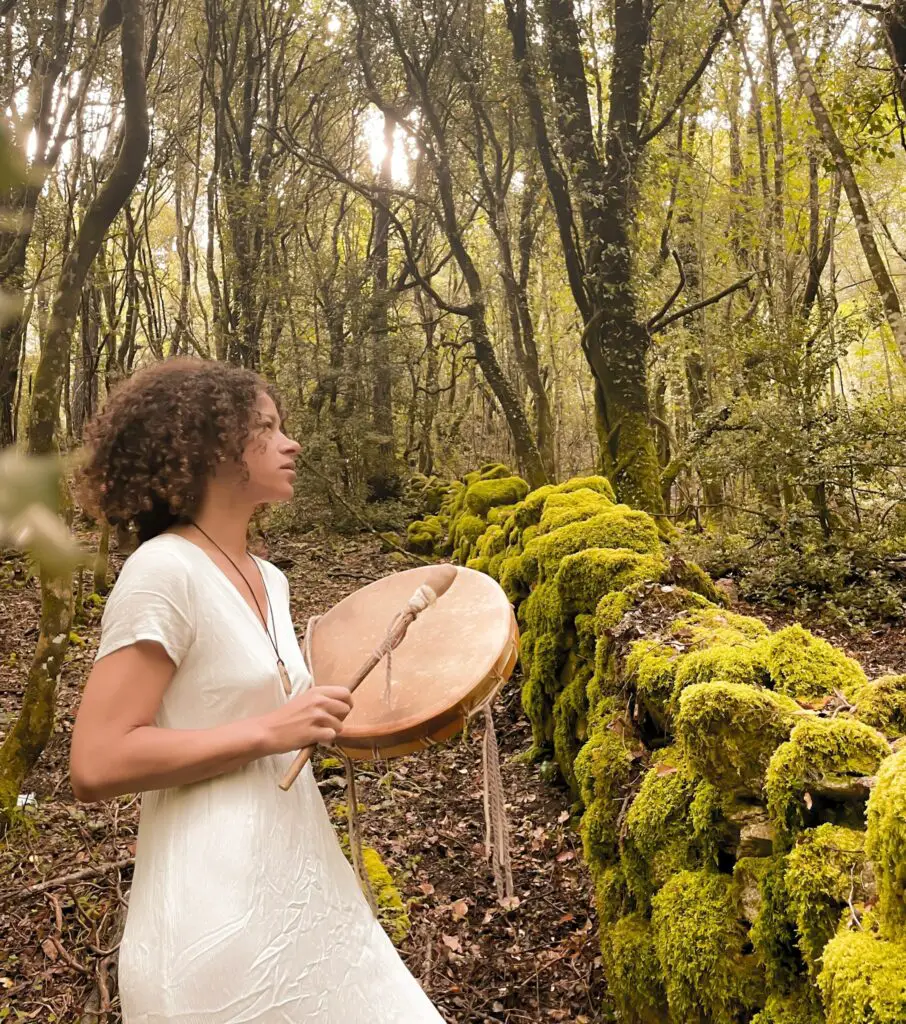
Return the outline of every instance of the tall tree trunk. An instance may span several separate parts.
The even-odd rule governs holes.
[[[395,456],[392,389],[393,379],[389,321],[389,231],[390,227],[389,190],[392,183],[392,164],[394,145],[395,121],[385,112],[383,133],[384,151],[379,174],[381,201],[373,204],[374,238],[372,255],[373,281],[370,316],[372,383],[372,428],[376,439],[366,479],[371,495],[377,498],[393,497],[400,493],[401,481]]]
[[[781,0],[773,0],[772,11],[782,31],[801,86],[810,106],[814,120],[831,155],[849,201],[862,250],[880,296],[888,324],[901,355],[906,359],[906,323],[897,291],[876,243],[868,213],[849,158],[835,130],[815,84],[811,70],[801,47],[795,27]]]
[[[144,32],[141,0],[120,0],[122,16],[121,29],[122,77],[125,102],[124,125],[116,164],[84,215],[74,246],[62,268],[49,324],[36,372],[29,421],[29,454],[52,454],[71,337],[86,276],[106,233],[139,180],[148,150],[149,136],[144,57]],[[15,804],[20,785],[39,757],[52,733],[57,682],[68,645],[71,622],[71,577],[58,577],[42,572],[42,607],[39,637],[26,684],[21,711],[0,749],[0,813],[8,814]]]

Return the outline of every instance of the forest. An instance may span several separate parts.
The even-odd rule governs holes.
[[[514,884],[496,890],[481,803],[483,724],[418,755],[363,762],[357,779],[367,874],[386,931],[446,1021],[657,1024],[906,1024],[906,202],[906,1],[843,0],[0,0],[0,1020],[120,1024],[116,961],[134,863],[139,797],[80,805],[68,783],[69,737],[109,591],[137,540],[119,525],[93,520],[74,490],[86,426],[120,384],[147,365],[183,356],[254,369],[280,392],[287,429],[302,445],[295,499],[255,518],[252,542],[288,575],[296,629],[366,583],[417,565],[451,561],[490,576],[508,597],[520,628],[519,664],[495,704]],[[314,772],[336,827],[344,832],[350,784],[338,759],[317,754]]]

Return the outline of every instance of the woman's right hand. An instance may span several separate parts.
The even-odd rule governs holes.
[[[289,699],[283,706],[263,717],[262,722],[265,729],[265,746],[267,755],[300,750],[313,745],[332,745],[340,732],[344,721],[352,708],[352,695],[348,688],[340,686],[313,686]]]

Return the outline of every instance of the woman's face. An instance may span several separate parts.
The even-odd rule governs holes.
[[[271,397],[264,392],[259,392],[253,417],[252,434],[246,446],[243,456],[248,475],[240,485],[251,503],[256,505],[290,500],[293,495],[293,486],[296,476],[294,464],[301,446],[283,433],[278,411]]]

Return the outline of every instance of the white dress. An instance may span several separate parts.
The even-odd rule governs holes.
[[[265,757],[212,780],[143,794],[133,882],[118,964],[124,1024],[443,1024],[443,1020],[406,967],[367,904],[343,853],[309,765],[287,794],[277,786],[293,754]],[[144,638],[160,642],[178,667],[155,720],[158,726],[175,729],[200,729],[266,713],[285,701],[273,650],[261,623],[229,579],[203,550],[179,535],[165,534],[144,543],[127,561],[105,607],[98,658]],[[277,644],[297,693],[311,682],[291,623],[287,577],[270,563],[261,561],[276,625]]]

